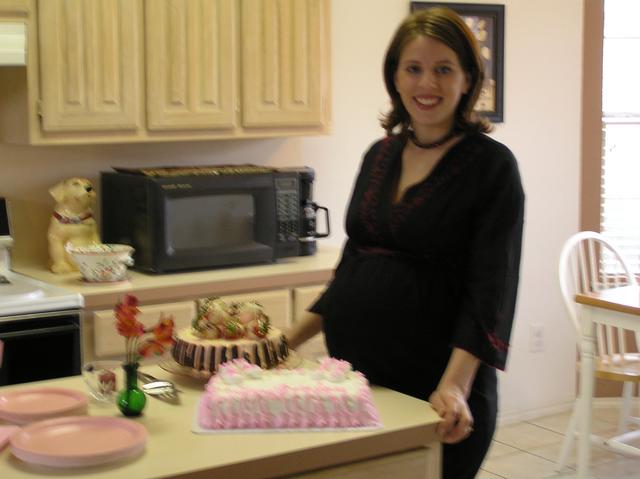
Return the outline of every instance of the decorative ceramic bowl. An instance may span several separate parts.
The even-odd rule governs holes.
[[[133,262],[132,255],[134,250],[131,246],[120,244],[95,244],[84,246],[74,246],[68,243],[65,248],[77,264],[84,280],[90,282],[110,282],[121,281],[126,279],[127,266],[132,266]]]

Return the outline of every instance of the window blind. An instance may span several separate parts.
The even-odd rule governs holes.
[[[640,58],[640,30],[637,25],[637,20],[640,16],[640,2],[636,0],[605,0],[603,52],[603,85],[602,100],[603,146],[601,178],[602,188],[600,225],[602,234],[620,249],[636,274],[640,274],[640,87],[640,63],[635,59]]]

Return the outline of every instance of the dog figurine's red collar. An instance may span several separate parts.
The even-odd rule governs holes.
[[[63,216],[58,213],[54,211],[53,215],[60,223],[65,224],[79,224],[85,220],[93,217],[92,213],[86,213],[80,216],[73,217],[69,217]]]

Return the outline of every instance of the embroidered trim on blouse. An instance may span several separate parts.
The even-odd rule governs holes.
[[[486,334],[487,338],[491,345],[496,349],[503,352],[507,352],[509,347],[508,343],[506,343],[497,337],[495,333],[493,332],[489,332],[487,333]]]
[[[364,191],[360,208],[360,218],[365,227],[373,239],[377,242],[382,242],[382,237],[380,233],[380,225],[378,217],[378,208],[380,201],[380,194],[385,177],[388,175],[390,163],[389,151],[395,137],[388,136],[383,139],[378,152],[374,159],[366,191]]]
[[[437,189],[461,173],[467,165],[471,164],[471,159],[475,158],[479,151],[479,145],[473,144],[465,148],[464,152],[459,152],[449,159],[447,167],[444,172],[436,172],[430,176],[412,192],[411,198],[405,198],[399,203],[393,206],[393,214],[391,215],[390,228],[395,233],[401,224],[404,223],[413,210],[419,207],[432,196]]]

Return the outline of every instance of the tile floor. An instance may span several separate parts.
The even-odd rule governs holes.
[[[560,473],[555,470],[555,462],[559,453],[570,413],[565,413],[500,427],[495,434],[493,444],[479,474],[476,479],[576,479],[576,452],[574,446],[569,459],[568,467]],[[596,479],[640,479],[640,457],[624,456],[593,446],[591,450],[591,478]],[[614,435],[616,428],[618,410],[614,407],[594,405],[594,413],[593,432],[604,435]]]

